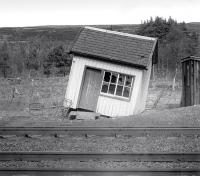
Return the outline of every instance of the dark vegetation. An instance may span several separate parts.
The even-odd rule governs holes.
[[[44,26],[40,27],[33,27],[11,28],[0,28],[0,77],[33,76],[63,76],[69,73],[71,62],[71,58],[67,53],[69,47],[74,40],[78,32],[83,26]],[[157,17],[157,18],[146,21],[140,25],[99,25],[94,27],[104,28],[106,29],[148,36],[157,37],[159,40],[159,62],[156,67],[155,72],[155,76],[173,77],[180,72],[180,58],[190,55],[195,55],[197,51],[195,49],[198,45],[198,33],[200,33],[200,23],[191,23],[187,24],[183,23],[178,23],[174,20],[170,18],[168,20]]]
[[[163,77],[175,78],[178,73],[180,73],[181,64],[180,62],[182,58],[192,55],[196,55],[196,50],[198,43],[198,34],[194,29],[193,31],[187,28],[186,24],[184,22],[182,23],[178,23],[170,17],[168,20],[160,18],[161,17],[156,17],[154,21],[151,17],[151,19],[146,21],[142,24],[140,26],[138,30],[136,30],[136,33],[142,35],[159,38],[158,39],[159,44],[158,47],[158,56],[159,54],[158,63],[156,66],[156,71],[157,75],[159,75]]]

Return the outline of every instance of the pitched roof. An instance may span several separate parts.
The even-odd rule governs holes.
[[[152,58],[157,41],[155,38],[147,37],[125,33],[96,28],[90,27],[86,27],[81,30],[70,51],[72,53],[81,55],[90,56],[96,59],[105,60],[137,66],[143,68],[147,67],[151,58]]]
[[[193,60],[200,61],[200,57],[196,56],[188,56],[183,58],[182,57],[181,62],[184,62],[189,60]]]

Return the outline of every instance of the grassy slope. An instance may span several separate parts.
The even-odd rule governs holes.
[[[44,26],[26,27],[22,27],[4,28],[0,28],[0,42],[6,40],[11,42],[28,41],[34,38],[42,38],[46,41],[65,41],[66,43],[70,45],[70,44],[74,39],[78,32],[83,26],[79,25],[64,25],[62,26]],[[96,27],[101,28],[112,30],[129,33],[134,33],[138,29],[140,25],[138,24],[130,24],[128,25],[96,25],[92,27]],[[193,23],[188,23],[186,24],[187,26],[190,30],[198,32],[200,35],[200,22],[197,22]],[[200,39],[199,41],[199,47],[200,45]],[[199,49],[200,51],[200,46]]]
[[[197,32],[200,34],[200,22],[191,22],[193,23],[188,23],[187,26],[189,29]]]
[[[4,40],[5,39],[9,41],[25,41],[29,40],[34,37],[42,37],[46,39],[47,40],[57,40],[64,41],[68,40],[73,41],[75,37],[78,32],[83,26],[37,26],[39,27],[35,27],[7,28],[0,28],[0,40]],[[134,32],[138,27],[139,25],[100,25],[96,26],[93,27],[96,27],[108,29],[125,32],[134,33]]]
[[[9,41],[25,41],[30,39],[33,37],[43,37],[50,40],[63,40],[61,41],[70,40],[74,40],[74,38],[82,26],[80,25],[65,25],[61,26],[44,26],[26,27],[22,27],[4,28],[0,28],[0,40],[2,40],[6,39]],[[135,24],[131,24],[129,25],[96,25],[92,27],[96,27],[101,28],[112,30],[130,33],[134,33],[139,27],[141,25]],[[187,26],[190,30],[198,32],[200,35],[200,22],[195,22],[197,23],[188,23],[186,24]]]
[[[27,116],[16,116],[14,113],[13,116],[6,116],[2,118],[0,118],[0,126],[81,126],[114,127],[122,127],[120,126],[127,127],[156,127],[154,126],[161,127],[200,127],[200,106],[190,106],[192,107],[177,108],[172,110],[152,111],[145,112],[141,114],[128,117],[113,119],[107,119],[103,118],[98,120],[86,120],[82,121],[78,120],[70,121],[66,119],[57,118],[53,117],[47,117],[47,118],[39,116],[33,116],[35,117]]]
[[[30,80],[22,80],[22,84],[17,86],[18,90],[23,94],[18,97],[14,98],[12,102],[8,103],[6,93],[8,94],[11,87],[6,80],[0,80],[0,125],[17,126],[43,126],[66,125],[85,125],[94,126],[92,125],[101,126],[200,126],[200,106],[195,106],[183,108],[178,108],[171,110],[155,110],[147,111],[141,114],[123,118],[113,119],[102,119],[94,121],[75,121],[71,122],[67,120],[61,121],[61,118],[54,116],[54,109],[47,109],[47,113],[45,110],[43,116],[29,116],[32,115],[28,113],[28,109],[29,103],[33,101],[35,97],[40,96],[38,101],[43,103],[46,108],[51,107],[53,103],[62,102],[64,98],[68,78],[66,77],[59,78],[59,77],[53,78],[43,78],[34,81],[33,88]]]

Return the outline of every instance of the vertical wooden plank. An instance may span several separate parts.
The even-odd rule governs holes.
[[[181,106],[185,106],[185,95],[186,81],[185,68],[185,64],[186,66],[185,62],[180,63],[183,65],[181,65],[182,71],[182,91],[181,102]]]
[[[200,104],[200,63],[198,60],[197,63],[197,69],[198,77],[197,75],[198,83],[197,81],[198,91],[198,104]]]
[[[187,68],[188,62],[185,62],[184,65],[184,70],[185,80],[184,84],[185,83],[184,87],[185,89],[185,96],[184,103],[185,101],[185,106],[187,106],[187,100],[188,102],[187,98],[188,100],[187,94],[188,96],[188,92],[187,79],[187,70],[188,72]]]
[[[200,103],[199,99],[200,95],[199,88],[199,62],[197,59],[195,65],[196,69],[195,72],[196,78],[195,79],[196,83],[195,92],[196,96],[195,94],[196,104],[199,104]]]
[[[193,69],[194,75],[193,73],[194,80],[193,78],[194,85],[193,94],[194,104],[197,104],[197,99],[198,97],[197,98],[198,94],[197,96],[198,92],[196,90],[196,83],[197,79],[196,78],[197,74],[196,70],[197,72],[197,67],[196,60],[193,60]]]
[[[188,91],[187,91],[188,93],[187,98],[188,96],[187,100],[188,98],[188,102],[187,106],[190,106],[192,101],[191,94],[192,96],[191,86],[192,88],[191,79],[191,60],[189,60],[188,63],[188,71],[187,69],[188,73],[188,87],[187,85]]]
[[[196,95],[196,104],[199,104],[199,89],[198,86],[199,88],[198,83],[198,76],[199,78],[198,73],[198,62],[197,60],[195,65],[196,69],[196,91],[195,89]]]
[[[190,106],[194,104],[194,90],[193,92],[194,88],[194,81],[193,83],[194,78],[194,74],[192,73],[194,73],[193,68],[193,60],[190,60],[190,86],[191,84],[190,88],[191,94],[191,99]]]
[[[185,70],[186,78],[186,83],[185,86],[186,84],[185,89],[185,106],[189,106],[190,104],[190,95],[191,97],[190,92],[190,61],[188,60],[189,61],[185,61],[185,65],[186,71]]]
[[[187,61],[186,64],[186,73],[185,71],[186,77],[186,95],[185,100],[186,102],[186,106],[189,106],[190,102],[190,86],[189,88],[190,84],[189,67],[189,61]]]
[[[199,104],[199,88],[198,84],[199,80],[198,82],[199,77],[199,73],[198,68],[199,70],[198,66],[199,68],[198,61],[196,61],[196,104]]]

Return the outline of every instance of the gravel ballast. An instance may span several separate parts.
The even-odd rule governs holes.
[[[146,152],[200,152],[200,138],[198,135],[186,136],[182,135],[178,136],[166,136],[164,133],[164,136],[152,136],[132,137],[122,136],[112,137],[90,136],[86,137],[76,136],[70,136],[64,135],[57,138],[50,136],[32,136],[30,138],[11,136],[2,136],[5,138],[0,138],[0,151],[54,151],[77,152]],[[53,117],[50,119],[42,117],[34,117],[20,116],[22,117],[13,116],[0,118],[0,126],[45,126],[76,126],[117,127],[161,127],[200,127],[200,106],[192,106],[194,107],[178,108],[173,110],[155,111],[144,112],[144,113],[137,115],[128,117],[113,119],[108,119],[104,118],[97,120],[91,120],[79,121],[77,120],[71,121],[64,119],[57,119]],[[164,168],[200,168],[200,162],[133,162],[101,161],[103,160],[98,161],[90,160],[85,162],[58,160],[51,161],[0,161],[0,167],[23,168],[25,167],[30,168],[40,167],[51,168],[157,168],[155,169]]]
[[[76,152],[200,152],[200,138],[195,136],[191,137],[184,136],[178,137],[147,137],[126,137],[122,136],[116,137],[109,137],[91,136],[87,138],[83,137],[74,137],[64,136],[57,138],[49,136],[43,136],[30,138],[11,136],[4,139],[0,139],[0,151],[66,151],[71,152],[69,151]]]
[[[131,169],[138,168],[158,168],[162,169],[169,168],[200,168],[200,163],[198,162],[149,162],[135,162],[115,161],[95,161],[91,160],[86,162],[68,161],[64,160],[58,160],[46,161],[44,160],[42,161],[0,161],[0,168],[7,168],[5,167],[14,168],[74,168],[72,169],[79,168],[128,168],[133,168]]]

